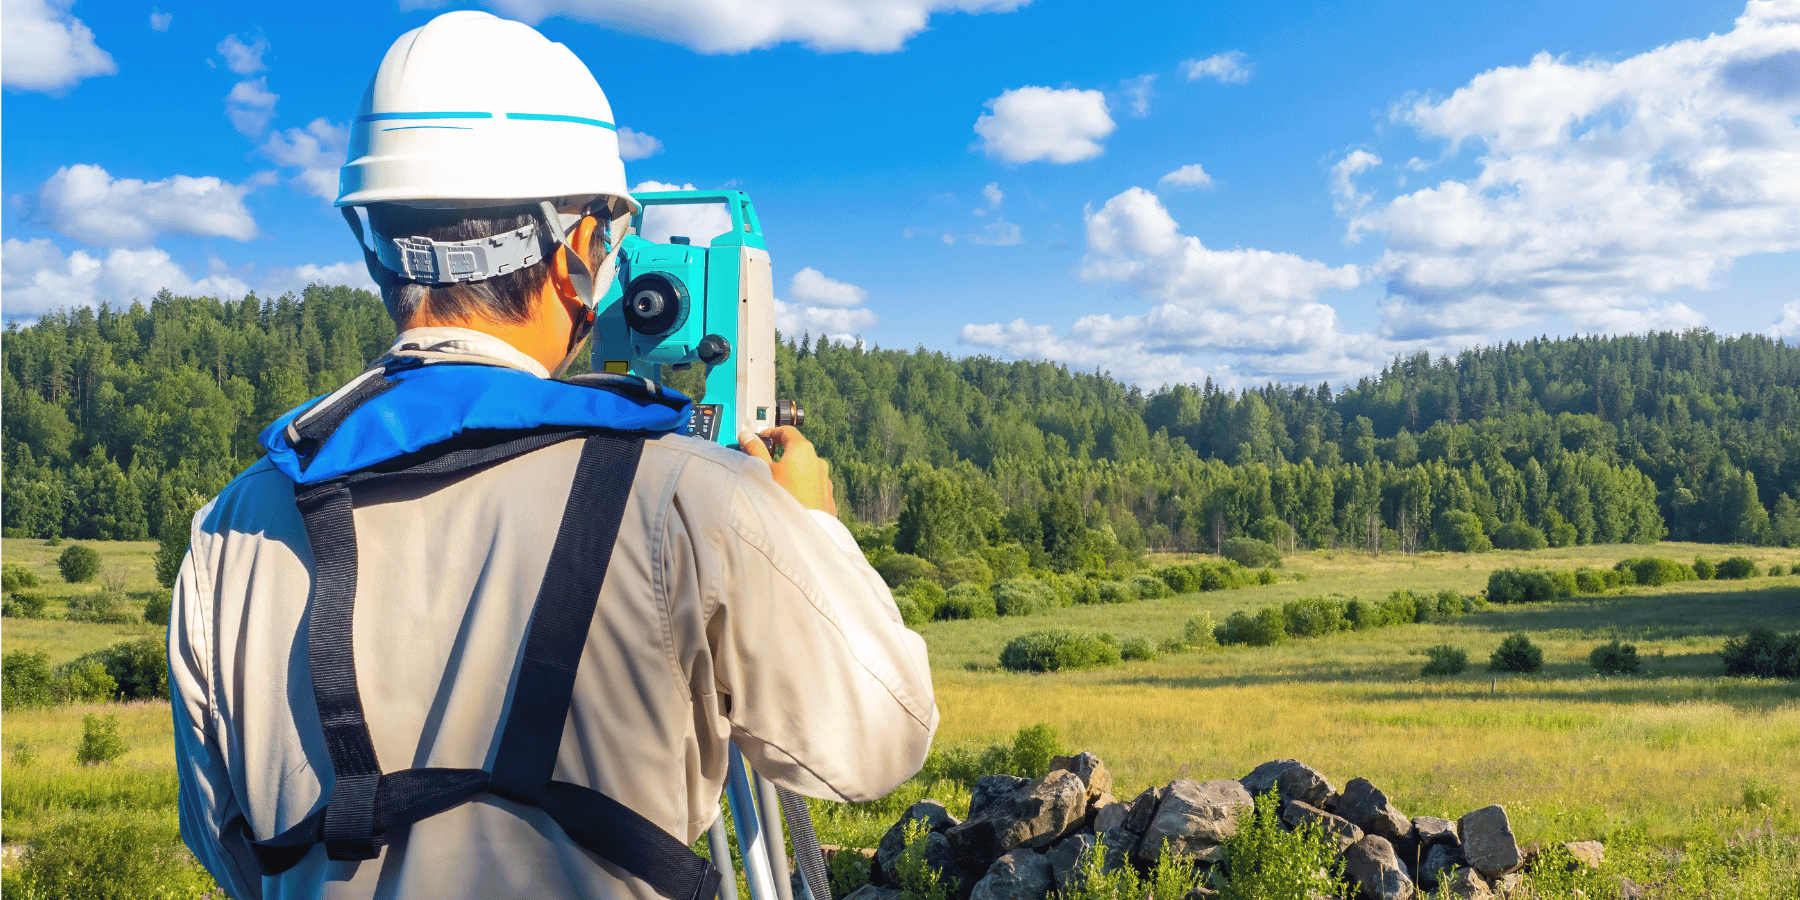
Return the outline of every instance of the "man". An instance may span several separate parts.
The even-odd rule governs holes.
[[[176,590],[169,640],[183,838],[233,897],[650,898],[673,891],[643,861],[652,836],[684,852],[715,818],[731,741],[778,786],[820,798],[861,801],[883,795],[919,768],[938,720],[922,641],[902,625],[890,595],[835,517],[826,465],[794,428],[769,431],[779,462],[748,432],[740,452],[676,434],[692,406],[651,386],[587,386],[552,380],[582,346],[631,212],[608,102],[580,60],[526,26],[474,12],[453,12],[403,36],[383,60],[356,120],[340,195],[400,334],[394,350],[346,388],[282,417],[262,435],[267,453],[197,515]],[[533,649],[560,640],[571,654],[560,669]],[[518,779],[520,757],[541,760],[541,777]],[[554,610],[591,609],[557,626]]]

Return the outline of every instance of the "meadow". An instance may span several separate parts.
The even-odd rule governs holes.
[[[942,721],[938,747],[989,745],[1037,722],[1052,725],[1063,750],[1092,750],[1106,761],[1123,796],[1176,777],[1236,778],[1268,759],[1295,757],[1322,771],[1338,786],[1359,775],[1379,785],[1406,814],[1454,817],[1492,803],[1505,804],[1520,842],[1631,838],[1656,852],[1735,846],[1747,834],[1800,835],[1800,683],[1725,677],[1718,650],[1756,626],[1800,631],[1800,576],[1680,583],[1526,606],[1495,606],[1440,624],[1412,624],[1260,647],[1180,651],[1099,670],[1028,675],[998,669],[999,649],[1018,634],[1057,625],[1159,641],[1179,636],[1189,618],[1205,612],[1221,623],[1230,613],[1327,593],[1378,599],[1395,590],[1480,592],[1494,568],[1607,566],[1624,557],[1650,554],[1682,560],[1747,555],[1762,565],[1800,563],[1794,550],[1669,543],[1656,546],[1594,546],[1523,552],[1409,555],[1317,550],[1288,557],[1278,584],[1116,605],[1072,607],[1036,616],[925,623]],[[101,704],[118,717],[128,754],[100,767],[74,763],[83,715],[101,707],[14,711],[5,715],[1,824],[10,868],[21,845],[70,817],[129,814],[155,823],[164,840],[173,840],[175,781],[167,703]],[[162,631],[156,624],[96,625],[50,620],[4,620],[3,647],[45,651],[53,665],[116,642]],[[931,792],[954,806],[968,802],[957,786],[909,783],[887,802],[860,811],[819,809],[822,841],[870,847],[903,803]],[[35,540],[5,539],[4,560],[28,564],[41,576],[55,616],[67,596],[93,587],[62,584],[53,562],[60,549]],[[134,598],[154,595],[149,543],[95,543]],[[1523,631],[1544,651],[1545,667],[1529,676],[1488,673],[1484,664],[1503,636]],[[1635,644],[1646,668],[1636,677],[1600,677],[1586,661],[1594,646],[1616,639]],[[1442,643],[1466,649],[1472,666],[1460,676],[1421,678],[1424,649]],[[1800,849],[1768,865],[1800,868]]]

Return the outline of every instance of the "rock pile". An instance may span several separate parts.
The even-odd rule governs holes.
[[[896,900],[908,824],[924,832],[923,863],[939,871],[951,900],[1037,900],[1072,889],[1079,859],[1098,844],[1106,845],[1105,871],[1131,864],[1144,871],[1164,852],[1191,858],[1206,867],[1224,862],[1224,843],[1238,831],[1240,817],[1253,810],[1255,795],[1276,793],[1283,825],[1290,830],[1312,823],[1337,848],[1356,896],[1365,900],[1405,900],[1446,887],[1450,896],[1472,900],[1491,900],[1524,895],[1523,884],[1539,851],[1519,848],[1503,807],[1496,805],[1475,810],[1454,821],[1427,816],[1407,817],[1372,782],[1355,777],[1339,792],[1319,771],[1292,759],[1267,762],[1241,778],[1203,781],[1183,778],[1146,790],[1127,802],[1112,795],[1113,778],[1097,755],[1056,756],[1046,777],[1034,780],[999,774],[983,777],[974,785],[968,819],[960,821],[933,799],[913,804],[884,836],[870,863],[870,884],[852,894],[850,900]],[[1600,867],[1604,850],[1598,841],[1565,844],[1575,865]],[[1188,900],[1211,894],[1199,887]]]

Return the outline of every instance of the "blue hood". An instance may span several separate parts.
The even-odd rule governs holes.
[[[693,402],[670,388],[662,391],[676,406],[657,401],[641,391],[617,390],[538,378],[528,373],[500,366],[449,364],[408,368],[384,375],[394,386],[355,409],[305,464],[286,436],[288,425],[322,398],[316,398],[281,416],[258,436],[273,466],[300,484],[323,481],[373,466],[470,432],[480,430],[521,430],[552,426],[589,427],[656,434],[687,430]]]

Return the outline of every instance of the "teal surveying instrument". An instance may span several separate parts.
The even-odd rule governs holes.
[[[696,399],[690,435],[734,447],[741,431],[802,424],[805,412],[793,402],[775,399],[773,283],[770,256],[749,195],[739,191],[668,191],[634,193],[646,209],[635,216],[619,250],[619,275],[600,301],[594,329],[592,370],[658,380],[662,364],[685,370],[697,363],[705,366],[705,396]],[[730,750],[726,800],[736,833],[739,854],[753,900],[831,900],[820,848],[804,800],[751,771],[735,746]],[[646,237],[646,213],[690,225],[708,222],[729,226],[701,247],[691,235],[669,234],[666,243]],[[721,816],[708,831],[709,855],[722,874],[719,900],[737,900],[729,839]],[[783,827],[785,811],[802,877],[799,899],[789,879]]]

